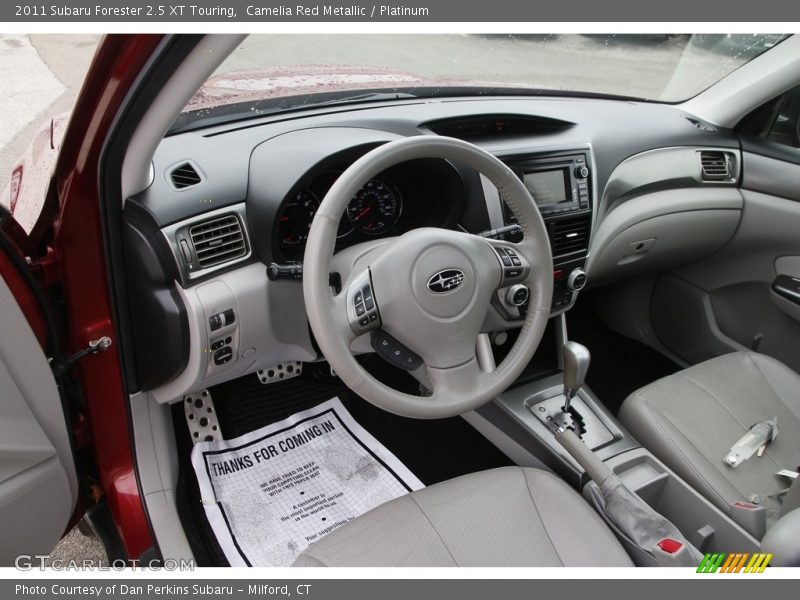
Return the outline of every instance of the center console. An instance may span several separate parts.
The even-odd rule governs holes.
[[[506,435],[514,447],[526,449],[531,459],[527,464],[517,461],[524,466],[547,466],[579,489],[617,535],[636,563],[643,566],[670,564],[662,550],[643,551],[642,545],[631,540],[606,511],[606,494],[584,462],[560,440],[565,429],[573,432],[581,452],[590,451],[604,466],[602,470],[614,475],[646,505],[673,524],[684,538],[700,552],[751,552],[759,550],[761,537],[764,533],[763,524],[753,510],[732,510],[729,515],[708,501],[634,439],[582,381],[589,366],[588,350],[568,340],[566,316],[562,313],[550,319],[555,329],[555,340],[549,339],[550,353],[558,356],[559,372],[550,372],[506,391],[493,402],[477,411],[480,416]],[[547,351],[541,346],[537,352]]]
[[[575,301],[578,293],[586,283],[585,267],[590,239],[595,195],[591,149],[586,147],[519,155],[499,156],[517,175],[531,194],[544,220],[549,236],[554,268],[554,284],[551,308],[554,314],[568,309]],[[516,237],[521,235],[516,218],[508,207],[498,197],[496,190],[491,191],[484,185],[487,202],[500,205],[492,220],[493,230],[485,234],[491,237],[516,241]],[[524,317],[524,308],[515,302],[515,297],[505,292],[499,295],[495,304],[508,319]]]

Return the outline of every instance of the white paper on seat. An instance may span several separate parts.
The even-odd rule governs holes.
[[[327,402],[235,439],[197,443],[192,452],[192,460],[206,514],[221,547],[232,566],[289,566],[302,551],[314,541],[377,506],[424,486],[401,462],[371,435],[356,423],[336,397]]]

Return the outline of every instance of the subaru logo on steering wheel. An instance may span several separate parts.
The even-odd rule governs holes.
[[[446,269],[435,274],[428,280],[427,287],[433,293],[440,294],[449,292],[459,287],[463,282],[465,278],[465,274],[461,270],[455,269]]]

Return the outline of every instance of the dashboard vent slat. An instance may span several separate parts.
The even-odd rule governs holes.
[[[202,180],[202,179],[196,168],[190,163],[186,162],[174,168],[170,174],[170,179],[174,188],[180,190],[199,184]]]
[[[552,253],[553,257],[562,257],[580,252],[584,254],[588,251],[589,233],[589,219],[585,217],[579,217],[577,218],[554,221],[549,225],[550,231],[550,240]]]
[[[716,151],[700,151],[700,160],[703,179],[715,181],[721,181],[730,179],[731,175],[730,170],[730,166],[728,158],[724,152]]]
[[[194,225],[189,228],[189,234],[199,266],[205,268],[234,260],[247,255],[247,246],[240,220],[236,215],[229,214]]]

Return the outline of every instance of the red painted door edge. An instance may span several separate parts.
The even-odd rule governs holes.
[[[128,408],[115,330],[112,326],[112,312],[103,241],[99,186],[99,160],[109,132],[133,85],[162,39],[162,35],[111,35],[103,39],[94,58],[67,129],[55,172],[56,186],[60,207],[55,224],[53,243],[61,277],[65,306],[69,320],[69,349],[73,351],[86,346],[90,340],[106,335],[114,340],[111,349],[86,358],[80,362],[78,375],[83,385],[98,469],[108,506],[129,557],[135,559],[153,544],[136,480]]]

